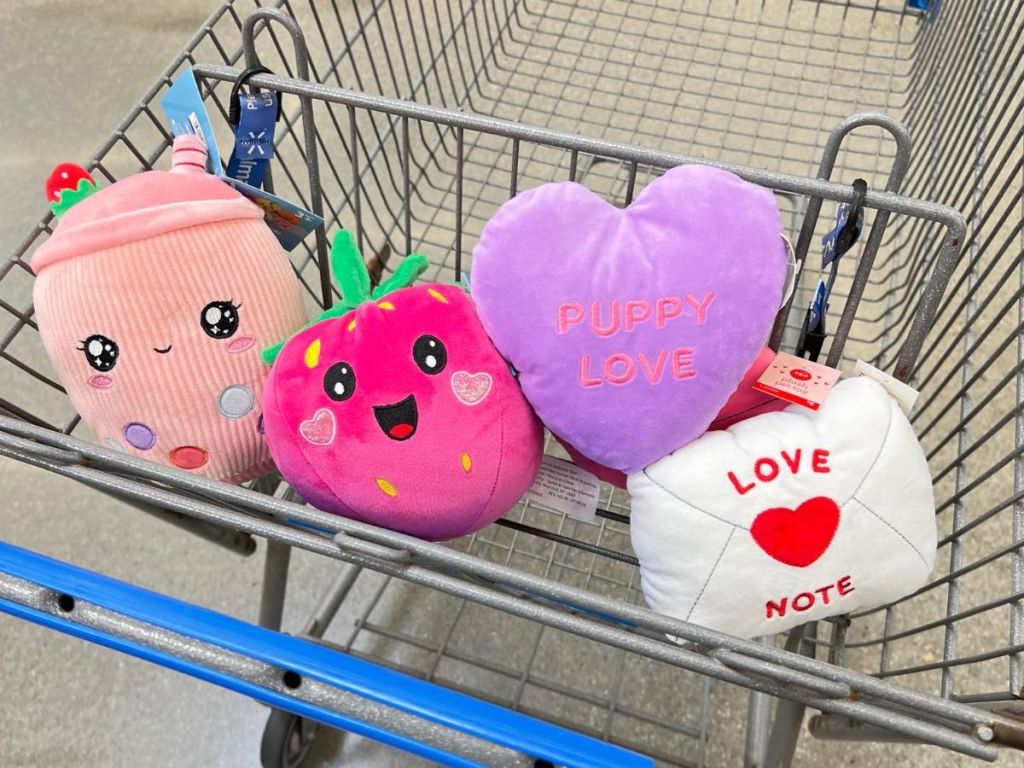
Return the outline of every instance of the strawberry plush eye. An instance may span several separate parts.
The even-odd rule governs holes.
[[[324,377],[324,389],[329,398],[335,401],[343,401],[349,399],[354,394],[356,381],[354,371],[350,364],[346,362],[340,362],[332,365],[327,371]]]
[[[217,339],[229,338],[237,331],[239,323],[239,306],[230,301],[214,301],[206,305],[203,309],[200,316],[200,324],[206,334],[211,337]]]
[[[447,362],[447,355],[446,348],[440,340],[430,335],[422,335],[413,344],[413,358],[417,366],[426,374],[435,375],[443,371]]]
[[[111,371],[116,364],[119,353],[118,345],[111,339],[99,334],[95,334],[90,336],[82,342],[83,346],[78,348],[84,353],[88,364],[96,370],[103,372]]]

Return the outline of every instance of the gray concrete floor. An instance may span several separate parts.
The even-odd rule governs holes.
[[[0,615],[0,766],[256,766],[265,710],[257,704],[190,678]],[[6,70],[0,90],[0,173],[5,182],[1,191],[0,253],[6,254],[18,243],[43,210],[42,182],[53,165],[63,160],[85,161],[210,11],[213,0],[178,0],[168,4],[141,0],[4,0],[0,5],[0,44]],[[263,551],[250,558],[232,556],[70,481],[6,460],[0,460],[0,535],[4,540],[251,621],[256,618]],[[880,766],[893,764],[952,765],[967,762],[935,749],[822,743],[804,737],[797,753],[798,765]],[[715,685],[712,765],[739,765],[747,700],[743,691]],[[407,766],[416,764],[405,756],[367,742],[328,734],[317,741],[311,765]],[[333,566],[317,558],[295,553],[284,627],[296,630],[333,574]],[[578,657],[567,640],[551,652],[549,666],[560,667],[568,675],[602,684],[592,659]],[[680,694],[636,671],[635,681],[653,707],[674,707]],[[473,630],[499,653],[509,652],[490,618],[468,616],[462,632]],[[424,621],[417,631],[429,632],[424,605],[412,603],[401,607]],[[352,629],[353,615],[342,613],[335,630],[339,638]],[[735,160],[761,163],[741,146]],[[1007,755],[1001,764],[1020,764]],[[369,595],[373,582],[359,586]]]

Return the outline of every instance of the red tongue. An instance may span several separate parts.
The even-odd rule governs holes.
[[[412,434],[414,428],[411,424],[403,423],[391,428],[388,433],[391,437],[398,439],[402,439],[407,437]]]

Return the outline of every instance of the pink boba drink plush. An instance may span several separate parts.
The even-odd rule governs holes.
[[[309,502],[324,510],[432,540],[455,538],[491,524],[515,504],[535,478],[542,455],[542,429],[509,369],[483,330],[471,301],[458,286],[435,284],[406,287],[428,266],[424,256],[409,256],[393,276],[371,293],[368,275],[350,235],[342,230],[333,241],[332,266],[343,297],[342,302],[264,357],[274,364],[267,383],[264,406],[267,438],[274,458],[284,478]]]
[[[52,237],[33,254],[34,304],[43,343],[75,407],[99,440],[110,448],[221,480],[243,482],[273,469],[262,431],[261,405],[266,369],[260,359],[260,349],[306,322],[299,287],[284,250],[264,223],[261,209],[205,170],[206,148],[196,136],[175,139],[172,170],[143,172],[98,191],[86,171],[67,163],[56,168],[46,188],[53,211],[61,217]]]

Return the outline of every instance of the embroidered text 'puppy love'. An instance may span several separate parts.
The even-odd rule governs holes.
[[[710,290],[699,300],[692,295],[661,297],[652,302],[642,299],[621,301],[613,298],[605,313],[598,302],[591,302],[588,312],[582,303],[572,302],[561,304],[558,308],[556,323],[558,334],[569,333],[573,326],[579,326],[579,332],[589,331],[599,338],[609,339],[620,333],[630,333],[645,323],[652,323],[655,330],[664,329],[669,322],[686,314],[692,315],[694,324],[701,325],[706,324],[708,309],[716,295]],[[693,362],[694,348],[689,346],[679,346],[670,349],[640,350],[633,355],[627,352],[614,352],[602,360],[592,361],[589,354],[581,354],[579,383],[584,389],[606,384],[621,385],[629,384],[639,376],[652,385],[659,384],[667,370],[674,379],[688,379],[697,375]]]

